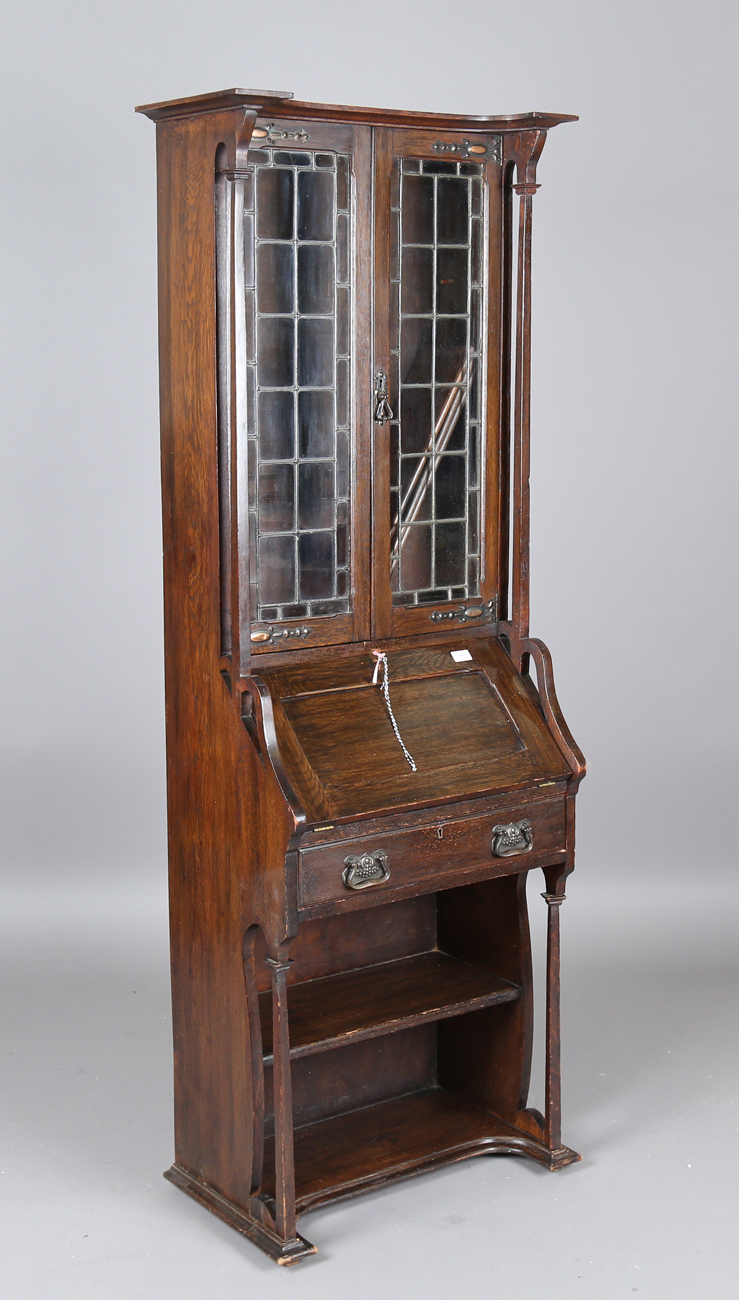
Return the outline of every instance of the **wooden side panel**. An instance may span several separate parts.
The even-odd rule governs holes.
[[[515,1123],[518,1111],[525,1106],[529,1084],[533,1025],[531,955],[525,888],[526,872],[439,894],[438,911],[438,942],[441,950],[485,968],[520,986],[524,992],[519,1000],[483,1010],[439,1024],[439,1083],[459,1096],[491,1110],[510,1123]]]
[[[233,140],[243,114],[226,113],[158,125],[161,402],[170,881],[177,1163],[240,1205],[247,1205],[251,1162],[251,1094],[248,1032],[242,961],[242,938],[249,921],[260,921],[275,944],[288,926],[284,879],[285,847],[294,826],[273,777],[262,765],[240,721],[238,707],[220,674],[219,549],[217,498],[214,167],[217,145]]]

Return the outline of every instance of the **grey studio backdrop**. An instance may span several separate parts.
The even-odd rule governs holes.
[[[12,1297],[140,1297],[323,1296],[623,1297],[730,1296],[737,1284],[733,1207],[737,1147],[736,950],[736,574],[737,168],[735,162],[737,10],[733,3],[533,1],[526,5],[379,0],[370,6],[133,0],[5,3],[3,28],[2,237],[3,278],[2,673],[3,998],[0,1211],[3,1286]],[[578,866],[563,914],[564,1137],[585,1160],[555,1176],[513,1159],[478,1159],[315,1215],[309,1228],[322,1253],[288,1276],[160,1179],[171,1158],[171,1060],[166,935],[164,764],[157,388],[154,132],[133,104],[237,85],[293,90],[299,98],[472,113],[540,109],[579,113],[582,121],[551,132],[534,207],[534,313],[532,627],[552,648],[561,704],[591,767],[580,797]],[[537,943],[544,909],[534,881],[532,904]]]

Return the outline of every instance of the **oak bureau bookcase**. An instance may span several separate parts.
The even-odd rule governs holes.
[[[586,766],[556,703],[549,652],[529,634],[530,245],[536,166],[549,128],[574,118],[551,114],[467,118],[297,102],[288,94],[237,89],[140,108],[157,124],[169,833],[177,1155],[168,1178],[283,1264],[315,1251],[295,1227],[301,1211],[475,1154],[525,1154],[554,1170],[577,1159],[560,1137],[559,910],[574,859],[574,797]],[[525,879],[541,868],[548,911],[545,1114],[527,1107],[534,1012]]]

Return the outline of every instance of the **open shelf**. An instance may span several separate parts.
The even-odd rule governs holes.
[[[402,1177],[496,1148],[511,1153],[524,1151],[545,1160],[545,1148],[493,1114],[456,1097],[440,1087],[396,1098],[294,1130],[297,1210],[304,1211],[314,1205],[352,1195],[395,1178]],[[274,1139],[266,1143],[264,1191],[274,1194]]]
[[[409,957],[289,986],[288,993],[291,1057],[297,1057],[497,1004],[516,1000],[521,994],[520,987],[494,974],[435,950]],[[264,1059],[270,1061],[272,1049],[271,993],[259,996]]]

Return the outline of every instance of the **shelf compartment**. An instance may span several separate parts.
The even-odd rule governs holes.
[[[383,1183],[496,1149],[506,1153],[525,1153],[548,1163],[549,1155],[543,1145],[489,1112],[464,1101],[439,1087],[385,1101],[295,1130],[294,1139],[297,1210],[301,1213],[319,1204],[351,1196]],[[274,1191],[274,1140],[266,1143],[264,1189],[269,1196]]]
[[[436,950],[289,986],[288,995],[291,1058],[302,1056],[410,1027],[518,999],[522,993],[520,987],[489,972]],[[271,996],[270,992],[259,995],[263,1050],[266,1064],[272,1059]]]

